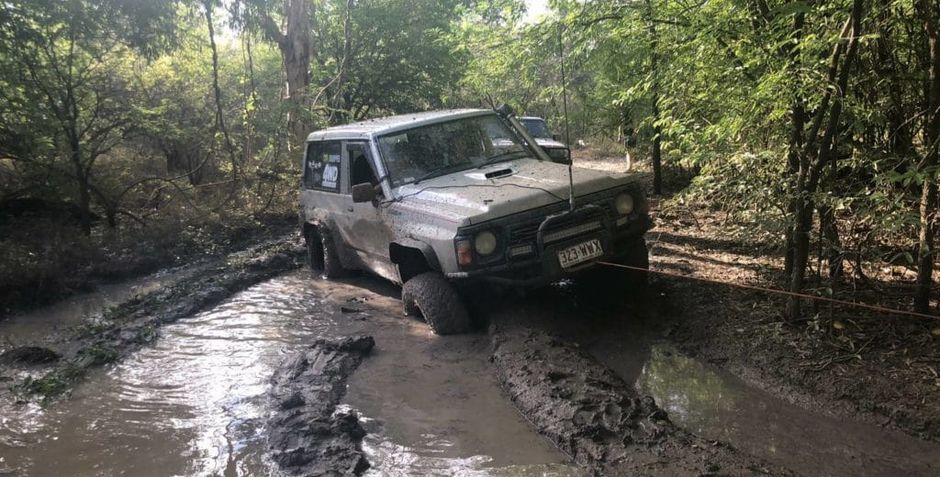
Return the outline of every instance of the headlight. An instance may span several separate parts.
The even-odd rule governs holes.
[[[474,247],[477,253],[482,256],[486,256],[495,252],[497,247],[497,238],[491,231],[484,231],[477,234],[474,238]]]
[[[616,197],[615,202],[615,207],[617,211],[620,215],[627,215],[631,213],[634,209],[634,200],[632,196],[626,193],[622,193]]]

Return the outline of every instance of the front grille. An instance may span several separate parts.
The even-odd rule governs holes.
[[[552,222],[543,233],[544,244],[549,244],[587,234],[603,229],[605,216],[603,209],[599,208],[586,213],[573,214]],[[539,217],[511,226],[509,233],[509,246],[511,258],[523,258],[529,256],[535,252],[539,228],[546,216]]]

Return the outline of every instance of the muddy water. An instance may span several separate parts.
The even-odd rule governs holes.
[[[808,412],[753,388],[731,375],[684,356],[667,345],[654,344],[637,384],[639,389],[653,396],[674,422],[703,437],[730,443],[741,450],[784,465],[806,475],[858,476],[909,475],[940,476],[940,445],[919,440],[900,433],[850,421],[837,419]]]
[[[486,366],[488,351],[482,336],[437,338],[428,334],[425,325],[401,319],[394,289],[365,278],[352,285],[311,280],[306,273],[297,272],[252,287],[211,310],[162,328],[157,342],[116,365],[93,372],[71,398],[44,409],[30,405],[0,417],[0,474],[44,475],[269,475],[277,473],[266,454],[265,423],[271,405],[266,399],[271,374],[285,355],[317,337],[362,332],[376,336],[376,356],[367,359],[350,385],[349,405],[363,412],[369,432],[364,445],[377,475],[452,475],[571,475],[562,455],[531,431],[501,395]]]
[[[52,305],[30,312],[16,315],[0,320],[0,354],[12,347],[33,344],[46,344],[54,340],[58,332],[80,325],[86,319],[135,296],[145,294],[172,284],[193,271],[189,268],[177,268],[162,271],[130,281],[99,286],[95,292],[75,295]]]
[[[553,297],[541,295],[538,300],[531,300],[522,314],[529,316],[534,326],[543,326],[576,340],[593,356],[643,393],[651,395],[674,423],[701,437],[729,444],[742,451],[809,476],[883,476],[887,475],[940,476],[940,445],[920,440],[899,432],[810,412],[749,385],[731,374],[683,355],[663,342],[660,331],[664,320],[654,310],[640,306],[615,311],[587,303],[564,290],[557,290]]]

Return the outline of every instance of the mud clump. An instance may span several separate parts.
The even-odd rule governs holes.
[[[44,347],[34,346],[24,346],[8,350],[0,355],[0,363],[11,365],[34,365],[54,363],[60,359],[61,355],[50,349]]]
[[[272,378],[273,386],[271,393],[275,410],[268,423],[270,428],[269,443],[273,459],[288,475],[321,476],[337,476],[360,475],[370,467],[361,449],[361,442],[366,433],[361,426],[355,413],[337,408],[345,392],[347,379],[374,347],[372,336],[354,336],[335,340],[320,339],[308,348],[288,358]]]
[[[577,463],[598,475],[759,475],[763,474],[792,475],[787,471],[742,455],[733,449],[715,442],[709,442],[689,434],[673,425],[664,411],[658,408],[651,397],[641,396],[611,370],[601,365],[573,344],[554,337],[542,331],[500,320],[491,325],[494,362],[499,380],[520,412],[544,435]]]

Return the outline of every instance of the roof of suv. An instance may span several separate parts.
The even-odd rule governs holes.
[[[353,139],[369,139],[374,136],[439,122],[484,114],[492,114],[492,110],[478,109],[455,109],[447,110],[424,112],[392,116],[367,120],[350,124],[332,127],[314,132],[307,137],[307,141],[322,140]]]

